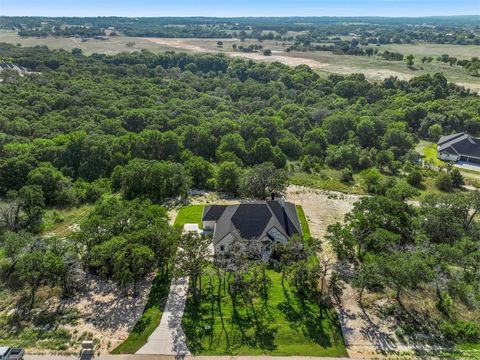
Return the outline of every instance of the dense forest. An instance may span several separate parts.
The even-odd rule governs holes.
[[[0,17],[0,28],[11,29],[18,29],[21,36],[87,36],[103,35],[107,29],[113,29],[113,34],[121,33],[128,36],[186,38],[249,38],[263,40],[286,40],[293,41],[306,35],[314,42],[324,42],[340,36],[358,36],[365,44],[410,43],[420,41],[465,45],[470,44],[480,44],[479,16],[453,16],[449,17],[400,18],[364,17],[307,17],[273,18],[204,18],[200,17],[182,18],[133,18],[111,17],[70,18],[14,17]]]
[[[414,150],[416,139],[424,138],[436,139],[443,134],[464,130],[476,135],[480,130],[479,97],[449,82],[440,74],[417,77],[407,82],[392,78],[379,83],[369,83],[360,73],[347,76],[332,75],[325,80],[305,65],[292,68],[276,63],[267,65],[214,55],[197,56],[178,53],[153,54],[146,51],[132,54],[82,56],[81,51],[52,51],[42,47],[28,49],[2,44],[0,55],[33,71],[33,75],[22,77],[15,72],[2,72],[0,125],[1,137],[0,190],[3,194],[32,184],[32,171],[55,172],[62,177],[60,193],[48,194],[48,205],[80,201],[76,185],[81,179],[90,182],[113,176],[115,186],[122,187],[124,192],[147,195],[154,201],[177,195],[184,195],[190,186],[197,188],[211,188],[238,193],[238,179],[219,179],[219,174],[227,173],[231,178],[243,168],[270,162],[280,169],[297,162],[306,172],[325,164],[336,169],[364,170],[375,166],[395,175],[406,162],[416,162],[419,156]],[[127,179],[146,168],[145,179],[172,173],[160,194],[150,194],[149,184],[133,183]]]
[[[392,77],[377,83],[368,82],[362,74],[334,75],[324,78],[305,65],[293,68],[277,63],[266,64],[214,55],[193,55],[171,52],[156,54],[146,51],[128,54],[84,56],[78,48],[70,52],[39,47],[29,48],[0,44],[0,58],[29,69],[29,75],[6,69],[0,75],[0,193],[5,202],[0,209],[0,231],[5,258],[1,259],[2,286],[23,286],[30,290],[30,306],[34,307],[36,291],[43,285],[59,286],[66,297],[75,290],[75,276],[81,268],[114,280],[127,290],[154,268],[167,268],[179,237],[178,231],[168,224],[164,204],[167,199],[186,197],[190,189],[209,189],[254,198],[265,198],[270,192],[283,189],[292,171],[317,172],[327,168],[341,169],[346,181],[360,171],[367,192],[380,196],[369,198],[357,205],[346,226],[332,229],[340,257],[355,264],[361,275],[364,267],[377,266],[379,278],[354,278],[364,289],[388,286],[396,290],[400,303],[404,288],[442,279],[439,299],[446,312],[456,310],[447,306],[451,278],[462,278],[462,289],[454,289],[466,306],[478,306],[478,286],[471,279],[479,276],[475,260],[460,254],[478,256],[477,224],[467,216],[473,200],[462,196],[453,207],[447,204],[455,198],[428,198],[417,211],[406,202],[416,191],[395,175],[405,174],[410,185],[419,186],[422,176],[416,166],[420,156],[414,149],[419,139],[437,140],[441,135],[461,131],[478,134],[480,130],[480,97],[450,82],[441,74],[419,76],[405,82]],[[44,209],[74,207],[84,203],[91,203],[93,208],[69,239],[41,238]],[[451,321],[443,333],[458,341],[457,332],[469,331],[459,342],[478,341],[479,328]],[[437,239],[450,219],[457,221],[447,244]],[[446,266],[462,267],[462,271],[451,273],[434,266],[435,257],[443,256]],[[439,174],[439,179],[454,186],[462,185],[457,173]],[[423,275],[415,278],[407,269],[418,269]],[[405,262],[386,261],[397,256],[397,251]],[[350,244],[359,252],[345,251],[344,244]],[[376,241],[381,234],[389,242],[384,244]],[[433,276],[435,271],[443,273],[441,278]],[[359,236],[351,238],[345,229]],[[430,261],[420,264],[427,254]],[[425,253],[425,247],[436,253]]]

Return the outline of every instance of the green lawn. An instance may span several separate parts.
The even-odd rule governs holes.
[[[133,354],[145,344],[152,332],[156,329],[160,322],[165,304],[168,296],[171,280],[171,274],[167,273],[163,274],[158,274],[152,284],[146,306],[143,314],[138,320],[128,338],[111,352],[113,354]]]
[[[201,219],[205,205],[187,205],[189,206],[182,207],[179,211],[175,220],[174,227],[183,228],[184,224],[191,223],[197,223],[201,229],[202,227],[202,223]]]
[[[304,211],[301,205],[296,205],[297,215],[298,215],[303,234],[304,239],[307,240],[311,238],[311,235],[307,219],[306,218]]]
[[[326,309],[321,317],[317,306],[307,301],[303,305],[290,289],[287,281],[285,281],[286,289],[281,288],[281,274],[272,270],[268,270],[268,275],[272,283],[266,305],[262,299],[256,298],[253,306],[237,305],[238,316],[234,317],[231,298],[225,286],[219,286],[219,281],[212,268],[212,273],[203,277],[202,284],[202,298],[200,306],[195,306],[194,302],[191,297],[188,298],[182,323],[183,328],[186,334],[188,347],[194,355],[269,355],[288,356],[292,355],[313,356],[328,356],[333,357],[348,356],[344,344],[336,313],[331,309]]]
[[[416,149],[418,152],[424,156],[424,160],[428,163],[430,163],[435,166],[441,166],[445,165],[445,163],[439,159],[437,157],[437,146],[435,143],[423,140],[421,140],[417,146]]]

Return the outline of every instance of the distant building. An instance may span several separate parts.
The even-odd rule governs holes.
[[[270,256],[273,244],[279,242],[287,242],[290,237],[296,234],[302,235],[302,232],[295,205],[289,202],[273,201],[262,201],[251,203],[232,205],[214,205],[205,207],[202,218],[203,227],[204,231],[213,231],[213,242],[215,255],[228,256],[231,252],[235,250],[236,245],[244,241],[259,241],[262,247],[262,255],[266,260]]]
[[[455,162],[459,161],[466,162],[470,162],[480,164],[480,139],[475,138],[468,134],[463,132],[464,133],[458,133],[441,137],[437,144],[438,159]]]

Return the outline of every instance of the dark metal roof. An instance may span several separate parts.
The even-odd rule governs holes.
[[[447,137],[442,137],[438,144],[438,152],[444,152],[457,155],[463,156],[480,158],[480,140],[472,137],[468,134],[464,133],[457,133],[459,134],[454,134]]]
[[[217,221],[221,216],[225,210],[227,206],[225,205],[213,205],[205,207],[203,216],[202,221]]]

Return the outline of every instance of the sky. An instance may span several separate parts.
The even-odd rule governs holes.
[[[23,16],[125,16],[133,17],[152,16],[272,16],[387,16],[391,17],[406,16],[416,17],[421,16],[452,15],[475,15],[480,14],[480,0],[321,0],[196,0],[159,0],[155,1],[149,0],[38,0],[0,0],[0,15]]]

